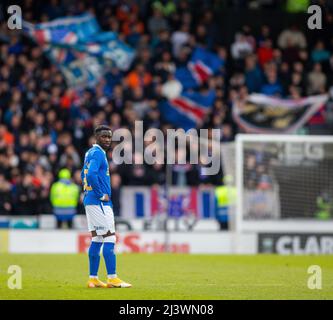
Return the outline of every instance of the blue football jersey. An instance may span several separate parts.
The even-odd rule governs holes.
[[[98,144],[94,144],[93,147],[88,150],[85,155],[84,164],[82,169],[81,176],[83,184],[84,194],[84,205],[100,205],[101,201],[100,199],[105,193],[111,198],[111,184],[110,179],[109,166],[105,151]],[[103,201],[103,204],[113,206],[111,201]]]

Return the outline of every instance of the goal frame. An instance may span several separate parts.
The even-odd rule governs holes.
[[[235,157],[236,163],[236,181],[237,195],[235,221],[235,232],[242,232],[298,232],[331,233],[333,229],[333,219],[328,221],[323,221],[312,219],[298,219],[292,218],[279,221],[243,221],[244,211],[243,203],[244,187],[243,181],[244,177],[243,165],[244,159],[244,143],[249,142],[294,142],[327,143],[333,143],[333,136],[315,136],[275,134],[236,134],[236,153]]]

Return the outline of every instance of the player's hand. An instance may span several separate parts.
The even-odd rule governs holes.
[[[104,194],[102,198],[101,197],[101,201],[106,201],[106,202],[110,200],[108,194]]]

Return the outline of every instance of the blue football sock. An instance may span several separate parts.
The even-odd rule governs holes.
[[[100,249],[103,243],[101,242],[96,242],[92,241],[88,252],[89,258],[89,264],[90,272],[90,276],[97,276],[98,271],[99,267],[100,259]]]
[[[104,242],[103,249],[103,254],[107,271],[107,274],[110,275],[116,274],[116,256],[114,252],[114,243],[108,242]]]

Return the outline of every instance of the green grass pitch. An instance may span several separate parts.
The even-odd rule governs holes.
[[[228,299],[333,299],[333,256],[315,256],[241,255],[191,255],[169,254],[117,254],[118,276],[134,285],[129,289],[90,289],[86,288],[88,268],[88,258],[86,254],[46,255],[0,254],[0,300],[7,299],[115,299],[127,300],[136,299],[159,300],[178,299],[182,300],[197,299],[219,300]],[[11,275],[7,273],[9,265],[19,265],[22,269],[22,289],[18,290],[8,289],[7,282]],[[307,273],[309,265],[319,265],[322,270],[322,289],[311,290],[307,287],[308,279],[311,275]],[[105,266],[102,256],[99,275],[101,279],[105,279]]]

